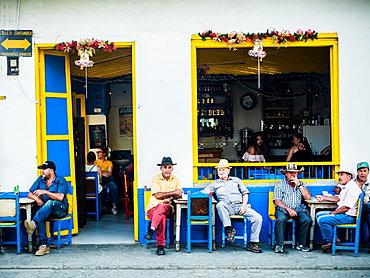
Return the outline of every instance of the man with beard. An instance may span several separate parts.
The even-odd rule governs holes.
[[[42,169],[42,174],[34,183],[31,187],[28,194],[28,198],[35,200],[38,210],[37,212],[31,221],[25,219],[25,225],[28,234],[32,235],[37,227],[40,245],[38,251],[34,254],[37,256],[42,256],[50,252],[50,251],[46,229],[46,220],[50,217],[59,219],[65,217],[68,212],[68,201],[66,197],[68,190],[68,185],[65,178],[56,174],[56,167],[53,161],[45,161],[42,165],[38,166],[38,169]]]
[[[174,168],[173,167],[177,163],[173,163],[171,157],[163,157],[162,162],[158,164],[162,173],[154,177],[151,184],[151,195],[147,209],[147,215],[151,222],[151,226],[144,238],[151,241],[154,233],[156,230],[157,250],[157,255],[165,255],[164,247],[165,243],[166,219],[171,216],[174,210],[172,202],[173,199],[181,198],[183,193],[180,182],[177,177],[171,174]]]

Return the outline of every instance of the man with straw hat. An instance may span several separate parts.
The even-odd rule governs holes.
[[[362,191],[361,189],[353,179],[357,175],[352,171],[348,169],[342,168],[336,172],[339,177],[339,183],[341,187],[340,195],[331,197],[319,195],[316,196],[316,199],[321,202],[322,201],[330,201],[338,203],[338,208],[334,211],[321,211],[316,214],[317,222],[320,228],[323,238],[325,242],[321,247],[323,252],[327,251],[332,248],[333,234],[333,226],[336,225],[347,224],[351,224],[355,223],[357,212],[358,203],[358,199]]]
[[[275,253],[284,253],[284,235],[288,219],[293,218],[299,228],[299,233],[296,249],[300,251],[309,252],[310,250],[306,245],[308,231],[309,231],[312,221],[308,213],[308,210],[302,200],[311,200],[311,194],[298,178],[299,174],[304,171],[304,168],[298,169],[298,166],[294,163],[288,163],[285,169],[280,169],[280,172],[287,176],[277,183],[274,189],[274,201],[276,208],[275,214],[276,220],[276,228],[275,230],[277,243],[275,247]]]
[[[235,237],[236,231],[231,225],[230,215],[243,215],[251,224],[251,234],[250,241],[247,246],[247,250],[256,253],[261,253],[262,249],[258,245],[260,232],[262,225],[262,216],[254,210],[253,210],[248,202],[248,197],[249,191],[238,177],[229,177],[231,167],[229,165],[227,159],[221,159],[216,167],[219,178],[207,186],[203,191],[206,193],[215,193],[218,200],[216,207],[221,221],[225,228],[228,242],[233,242]]]

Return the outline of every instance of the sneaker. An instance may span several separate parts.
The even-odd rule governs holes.
[[[226,232],[227,238],[227,242],[230,243],[234,242],[236,233],[236,230],[233,228],[229,229]]]
[[[250,251],[256,253],[262,253],[262,249],[256,244],[258,243],[253,242],[249,242],[251,243],[248,243],[247,247],[247,251]]]
[[[311,251],[309,247],[304,246],[301,244],[297,244],[296,249],[300,251],[307,252]]]
[[[144,239],[151,240],[152,240],[152,237],[154,233],[154,230],[150,229],[149,229],[147,233],[144,237]]]
[[[275,253],[283,253],[284,251],[283,246],[277,245],[275,247],[275,251],[274,249]]]
[[[118,211],[117,207],[113,207],[111,210],[111,212],[114,214],[112,215],[117,215],[118,213]]]
[[[37,256],[42,256],[49,253],[50,251],[50,250],[49,246],[44,245],[40,245],[39,249],[38,250],[35,254]]]
[[[157,246],[157,252],[156,250],[157,255],[165,255],[165,253],[164,246]]]
[[[27,232],[30,236],[31,235],[33,234],[36,228],[36,225],[34,221],[33,220],[29,221],[30,220],[25,220],[24,222],[25,228],[26,226]]]

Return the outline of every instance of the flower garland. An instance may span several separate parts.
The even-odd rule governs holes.
[[[76,60],[74,64],[80,66],[81,71],[85,67],[93,67],[94,62],[89,60],[89,57],[91,57],[100,49],[107,52],[111,52],[116,49],[115,43],[107,41],[91,39],[87,39],[83,40],[77,41],[59,43],[54,46],[57,51],[70,52],[74,53],[76,50],[79,57],[80,55],[80,60]]]
[[[237,50],[236,47],[237,44],[243,44],[247,42],[253,42],[257,40],[262,40],[271,37],[273,40],[274,44],[285,44],[287,45],[292,42],[300,41],[304,41],[317,39],[318,34],[313,30],[309,29],[306,31],[299,29],[294,33],[292,33],[288,30],[284,30],[280,32],[273,28],[269,28],[266,33],[246,33],[233,31],[228,34],[226,33],[224,34],[212,32],[211,30],[207,30],[202,33],[198,33],[204,42],[208,38],[212,39],[216,42],[224,42],[228,44],[229,49]]]

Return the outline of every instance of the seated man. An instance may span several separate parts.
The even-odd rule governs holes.
[[[32,221],[26,220],[24,223],[28,234],[32,235],[37,226],[40,246],[38,251],[34,254],[37,256],[41,256],[50,252],[50,251],[46,229],[46,221],[49,217],[54,218],[62,218],[66,216],[68,212],[68,201],[66,197],[68,190],[68,185],[64,177],[56,175],[56,165],[51,161],[46,161],[37,168],[42,169],[42,174],[34,183],[31,187],[28,194],[28,198],[35,200],[36,204],[39,208]]]
[[[298,180],[298,175],[305,170],[303,167],[299,170],[295,163],[288,163],[285,170],[280,168],[281,173],[286,175],[287,177],[277,183],[274,189],[274,201],[276,208],[275,217],[276,215],[276,238],[277,244],[275,247],[275,253],[284,253],[284,235],[288,219],[293,218],[299,228],[299,237],[295,249],[306,252],[310,252],[310,248],[306,247],[307,235],[311,225],[312,221],[308,213],[308,209],[302,200],[311,200],[311,194],[303,184],[302,182]]]
[[[227,159],[221,159],[216,167],[219,178],[207,186],[203,191],[206,193],[215,193],[218,200],[216,207],[220,218],[226,231],[228,238],[228,242],[233,242],[236,231],[231,225],[231,221],[229,215],[242,215],[248,219],[251,223],[251,242],[249,242],[246,250],[257,253],[261,253],[262,249],[258,245],[260,232],[262,225],[262,216],[254,210],[248,204],[248,197],[249,191],[238,177],[229,177],[231,167],[229,167]]]
[[[177,163],[173,163],[171,157],[163,157],[162,163],[158,164],[162,173],[154,177],[151,184],[151,197],[147,209],[147,215],[151,222],[151,226],[144,238],[148,240],[151,240],[155,230],[156,231],[157,249],[157,255],[165,255],[164,247],[165,243],[166,220],[173,212],[174,208],[172,204],[172,199],[181,198],[183,193],[180,182],[177,177],[171,174],[174,168],[173,167]]]
[[[340,196],[329,197],[320,195],[315,196],[318,201],[330,201],[338,203],[338,208],[334,211],[324,211],[318,212],[316,216],[318,225],[319,225],[323,238],[325,242],[321,247],[323,252],[327,251],[332,247],[333,233],[333,226],[343,224],[351,224],[355,223],[357,211],[358,203],[358,199],[362,191],[353,179],[355,177],[355,173],[350,170],[346,169],[341,169],[336,172],[339,176],[339,182],[341,186]]]

